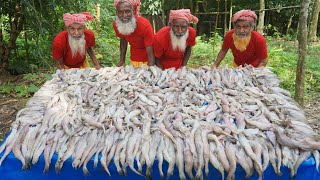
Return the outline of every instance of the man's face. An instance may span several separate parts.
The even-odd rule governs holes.
[[[245,21],[239,21],[235,23],[235,25],[234,29],[236,34],[238,38],[244,38],[248,37],[251,33],[253,29],[253,26],[249,23],[251,22]]]
[[[73,36],[71,37],[78,39],[76,38],[81,38],[84,33],[85,27],[86,26],[76,23],[72,24],[67,27],[67,30],[70,36]]]
[[[170,26],[175,36],[178,36],[176,37],[180,38],[187,32],[188,28],[189,25],[187,21],[183,19],[173,19],[171,23],[170,22]]]
[[[116,11],[117,15],[122,22],[125,23],[129,22],[133,15],[134,10],[133,9],[132,5],[130,3],[126,2],[121,2],[123,3],[119,3],[116,9]]]

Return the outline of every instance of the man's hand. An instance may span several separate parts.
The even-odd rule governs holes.
[[[211,68],[212,70],[216,70],[217,68],[217,67],[214,63]]]
[[[64,69],[64,65],[63,60],[62,58],[58,59],[54,59],[56,60],[56,67],[59,69]]]
[[[155,59],[155,65],[161,69],[163,70],[163,67],[161,63],[160,64],[160,59],[156,58]]]
[[[226,55],[228,51],[228,49],[226,50],[221,49],[218,54],[216,60],[215,59],[213,66],[212,64],[212,69],[217,69],[221,62],[224,58]]]
[[[96,68],[94,69],[99,70],[101,68],[100,64],[97,64],[93,66]]]
[[[268,62],[268,59],[262,59],[264,60],[260,60],[258,66],[257,65],[258,68],[262,68],[266,66]]]
[[[147,65],[150,66],[154,66],[156,64],[154,63],[149,63],[149,61]]]
[[[162,65],[161,64],[157,64],[156,66],[163,70],[164,69]]]
[[[117,65],[117,67],[119,67],[124,66],[125,62],[124,61],[120,61]]]

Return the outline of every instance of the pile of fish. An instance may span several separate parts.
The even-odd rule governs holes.
[[[250,177],[255,171],[261,180],[265,169],[271,164],[275,172],[281,177],[280,166],[287,166],[291,171],[291,176],[294,177],[300,164],[312,155],[315,157],[317,171],[319,164],[320,136],[308,125],[303,112],[292,99],[289,93],[279,87],[280,80],[268,68],[253,68],[249,66],[236,69],[221,68],[212,70],[207,67],[196,69],[176,69],[161,70],[155,67],[134,68],[130,66],[124,67],[109,67],[98,70],[92,69],[84,69],[58,70],[28,102],[25,108],[19,111],[10,134],[0,147],[0,166],[11,151],[22,164],[22,169],[27,169],[38,161],[42,153],[45,161],[44,173],[48,171],[54,152],[59,155],[54,169],[59,172],[68,158],[72,158],[72,167],[77,168],[82,167],[84,174],[89,174],[87,163],[93,158],[95,167],[99,162],[111,177],[108,166],[112,160],[120,175],[125,175],[129,169],[142,176],[150,178],[152,167],[157,165],[161,177],[169,177],[173,174],[174,166],[178,169],[180,179],[201,179],[209,175],[209,166],[215,167],[222,175],[223,180],[225,172],[228,179],[234,179],[237,163],[246,171],[246,177]],[[164,160],[169,164],[167,170],[162,167]],[[145,173],[142,167],[146,167]]]

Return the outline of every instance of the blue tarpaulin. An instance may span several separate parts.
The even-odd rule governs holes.
[[[86,176],[83,174],[82,167],[78,169],[74,169],[72,166],[72,159],[70,158],[63,164],[62,170],[58,173],[55,172],[55,163],[57,159],[57,154],[54,155],[52,159],[49,171],[46,175],[43,171],[45,164],[43,155],[41,155],[39,161],[28,170],[21,170],[22,165],[21,162],[14,157],[13,153],[10,153],[0,167],[0,179],[7,180],[30,179],[34,180],[43,179],[49,180],[78,179],[110,179],[114,180],[119,179],[141,179],[145,180],[146,178],[138,175],[133,172],[128,168],[127,169],[128,173],[127,176],[120,176],[117,171],[115,166],[112,161],[109,166],[109,169],[113,177],[109,177],[99,162],[98,167],[94,168],[93,165],[93,159],[87,165],[90,175]],[[316,170],[315,163],[313,157],[311,157],[302,163],[299,168],[296,177],[292,179],[301,180],[320,180],[320,176]],[[263,179],[278,179],[278,178],[270,164],[264,173]],[[209,179],[221,179],[221,174],[210,164],[210,170]],[[161,179],[158,169],[158,164],[156,160],[153,166],[152,177],[153,180]],[[281,167],[281,171],[283,175],[279,177],[279,179],[290,179],[290,169],[285,167]],[[235,175],[236,179],[244,179],[245,175],[245,171],[238,165]],[[179,179],[178,169],[175,166],[173,177],[172,175],[169,179]],[[164,160],[163,169],[165,175],[168,165]],[[258,178],[256,173],[248,179],[252,180]],[[1,153],[0,158],[3,157]],[[227,175],[225,172],[225,176]]]

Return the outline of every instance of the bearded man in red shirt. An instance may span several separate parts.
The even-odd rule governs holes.
[[[169,17],[169,26],[164,27],[160,29],[157,33],[155,37],[154,44],[154,51],[156,59],[156,65],[163,69],[174,68],[178,69],[182,67],[182,66],[186,66],[190,56],[192,47],[196,44],[196,30],[188,25],[190,22],[194,23],[198,23],[198,18],[192,15],[189,9],[181,9],[179,10],[171,10]]]
[[[95,46],[95,37],[93,31],[85,29],[85,24],[87,20],[91,20],[95,18],[88,12],[84,12],[80,14],[71,14],[67,13],[63,15],[64,22],[66,27],[65,31],[61,32],[54,38],[52,46],[52,56],[55,61],[56,59],[56,65],[58,69],[81,68],[86,68],[90,67],[88,60],[86,58],[86,51],[89,55],[94,64],[94,66],[97,70],[101,68],[99,63],[95,55],[93,47]]]
[[[130,44],[130,60],[131,58],[130,64],[135,67],[139,67],[143,64],[153,66],[154,64],[153,42],[154,38],[154,31],[149,21],[145,18],[141,16],[140,17],[139,8],[141,4],[140,0],[115,0],[114,5],[116,8],[116,18],[113,23],[113,27],[116,34],[116,36],[120,38],[120,61],[116,66],[124,66],[125,62],[126,55],[128,43]]]
[[[232,18],[233,25],[234,29],[231,30],[226,33],[221,49],[212,67],[213,68],[217,68],[221,62],[224,58],[229,48],[230,48],[234,57],[233,66],[235,67],[247,65],[251,65],[254,67],[265,67],[268,61],[267,58],[268,57],[266,41],[264,37],[258,32],[254,30],[256,24],[257,16],[254,11],[248,10],[241,10],[234,14]]]

